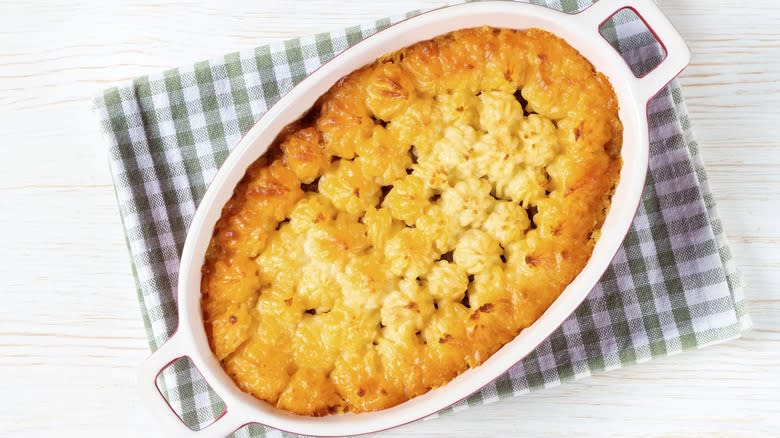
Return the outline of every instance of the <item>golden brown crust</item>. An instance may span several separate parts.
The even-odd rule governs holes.
[[[203,265],[202,306],[211,349],[241,389],[282,409],[306,416],[384,409],[443,385],[469,367],[475,367],[536,320],[580,271],[589,258],[619,174],[622,131],[615,94],[606,78],[564,41],[542,30],[519,31],[484,27],[458,31],[397,51],[343,78],[320,99],[308,117],[283,130],[272,151],[252,165],[223,210]]]

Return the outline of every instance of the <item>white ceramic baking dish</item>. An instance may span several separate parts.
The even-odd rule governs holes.
[[[690,53],[682,38],[652,0],[602,0],[581,13],[570,15],[539,6],[508,1],[475,2],[437,9],[396,24],[358,43],[312,73],[268,111],[236,146],[210,185],[193,219],[182,254],[178,287],[179,326],[176,333],[140,367],[140,383],[143,399],[159,417],[164,431],[173,436],[224,436],[248,423],[258,423],[297,434],[327,436],[355,435],[387,429],[419,419],[449,406],[483,387],[528,354],[557,328],[578,306],[597,282],[619,247],[632,221],[643,189],[648,161],[649,136],[646,112],[647,102],[689,63]],[[618,97],[624,130],[621,174],[601,236],[587,265],[541,318],[478,367],[465,372],[446,385],[389,409],[370,413],[307,417],[297,416],[278,409],[239,390],[222,368],[210,350],[203,324],[200,303],[201,268],[205,252],[222,209],[248,166],[264,153],[283,127],[297,119],[340,78],[390,52],[459,29],[483,25],[514,29],[541,28],[562,37],[610,79]],[[228,408],[215,423],[200,431],[192,431],[181,422],[163,398],[155,383],[157,375],[170,363],[183,356],[189,357]],[[666,50],[667,56],[658,68],[642,78],[636,78],[620,56],[599,33],[599,27],[616,12],[628,7],[640,16]]]

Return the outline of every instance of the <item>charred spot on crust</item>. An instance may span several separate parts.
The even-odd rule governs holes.
[[[492,311],[493,309],[493,304],[491,303],[486,303],[478,308],[478,311],[484,313],[488,313]]]
[[[574,130],[575,141],[580,139],[579,138],[582,136],[584,128],[584,121],[582,121]]]
[[[527,116],[531,113],[527,110],[528,102],[522,95],[522,91],[523,90],[519,89],[515,91],[514,95],[515,99],[519,102],[523,110],[523,116]]]
[[[480,314],[483,313],[490,313],[493,309],[493,304],[491,303],[486,303],[478,308],[471,316],[470,319],[474,320],[478,319]]]
[[[286,224],[290,222],[290,220],[289,219],[285,219],[281,221],[280,221],[277,225],[275,229],[276,230],[278,231],[280,229]]]
[[[533,230],[537,228],[537,224],[536,224],[534,219],[538,212],[538,207],[534,205],[531,205],[527,210],[527,215],[530,222],[530,226],[529,229]]]
[[[539,266],[541,263],[541,259],[538,257],[533,255],[529,255],[525,257],[525,262],[528,266],[533,267]]]
[[[384,120],[378,118],[373,115],[371,115],[371,119],[374,124],[377,125],[384,127],[388,126],[388,122]]]
[[[413,164],[417,164],[419,155],[415,146],[413,144],[409,149],[408,153]]]
[[[319,178],[316,179],[310,183],[306,184],[301,184],[301,189],[305,192],[312,192],[317,193],[318,191]]]
[[[460,303],[467,308],[471,308],[469,296],[469,294],[467,290],[464,294],[464,296]]]
[[[377,205],[381,205],[385,198],[388,193],[392,190],[393,186],[387,185],[389,186],[383,186],[381,187],[381,191]]]

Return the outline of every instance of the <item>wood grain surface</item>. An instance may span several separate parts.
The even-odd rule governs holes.
[[[140,403],[135,388],[135,367],[149,354],[108,169],[106,147],[91,109],[91,97],[100,90],[144,74],[276,40],[338,28],[444,2],[404,0],[342,1],[259,1],[37,0],[0,2],[0,314],[0,436],[160,436],[154,420]],[[386,432],[382,436],[643,436],[776,435],[780,433],[780,151],[780,1],[662,0],[658,2],[690,44],[694,61],[681,80],[723,221],[745,279],[754,329],[736,341],[603,374],[582,381]]]

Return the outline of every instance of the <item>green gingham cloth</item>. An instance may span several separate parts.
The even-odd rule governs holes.
[[[750,326],[743,299],[743,288],[716,211],[679,86],[674,82],[649,104],[651,158],[644,193],[633,226],[607,271],[582,305],[535,351],[494,382],[444,412],[457,411],[621,367],[734,338]],[[152,350],[161,345],[177,329],[176,290],[179,258],[189,224],[207,186],[230,151],[263,113],[305,76],[348,46],[419,11],[369,24],[268,45],[138,79],[104,92],[95,103],[110,144],[110,164],[144,321]],[[221,414],[225,406],[186,359],[164,371],[160,383],[174,409],[192,429],[205,427]],[[618,50],[639,75],[660,61],[661,50],[635,15],[622,12],[605,25],[601,32]],[[573,13],[591,4],[590,0],[534,1]],[[240,429],[237,436],[278,436],[282,433],[256,424]]]

